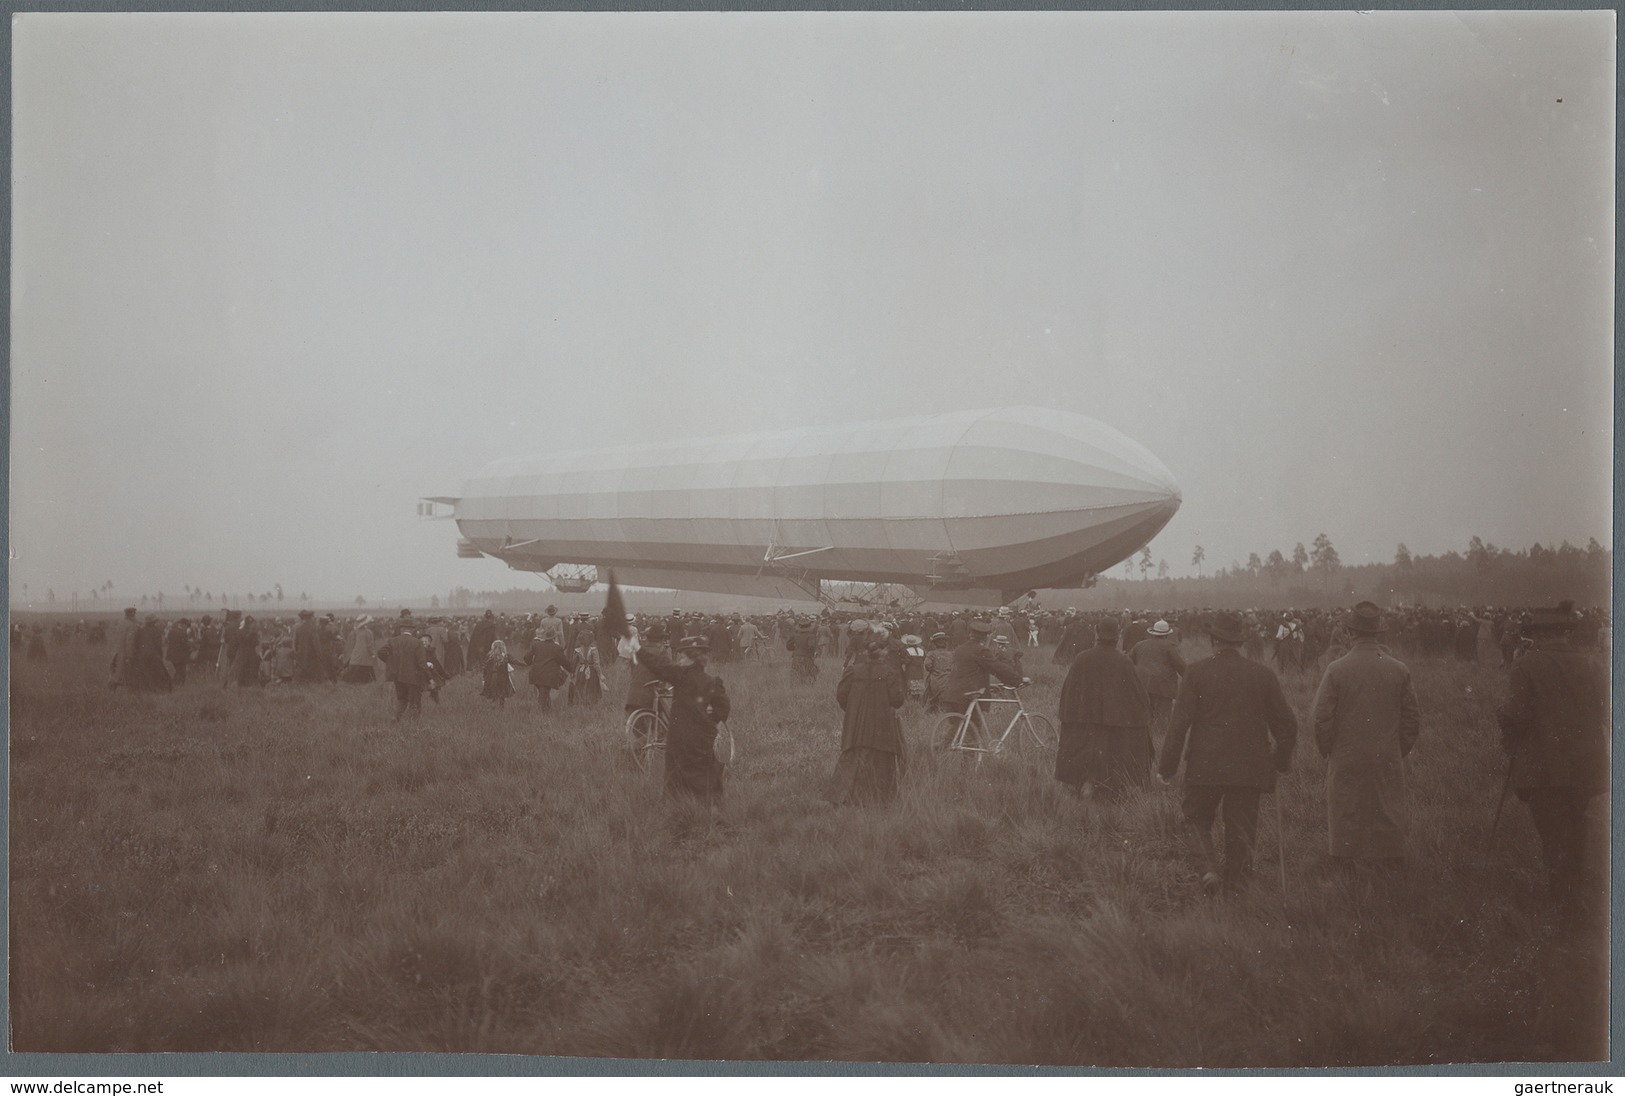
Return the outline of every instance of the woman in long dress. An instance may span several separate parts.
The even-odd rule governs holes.
[[[901,674],[888,656],[887,641],[876,636],[861,655],[847,667],[837,687],[836,699],[843,711],[842,751],[827,796],[832,803],[858,805],[889,802],[895,797],[899,780],[904,768],[904,742],[897,712],[904,702],[906,691]]]
[[[576,638],[577,646],[575,652],[575,670],[569,682],[568,700],[571,705],[596,706],[602,695],[600,653],[595,636],[588,628],[582,628]]]
[[[376,679],[375,658],[378,646],[377,638],[371,628],[372,618],[364,615],[355,629],[350,642],[346,668],[340,677],[343,682],[353,684],[370,684]]]

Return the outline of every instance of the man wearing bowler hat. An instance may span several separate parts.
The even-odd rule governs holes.
[[[1365,600],[1356,605],[1345,623],[1353,642],[1348,653],[1332,662],[1324,673],[1314,700],[1313,717],[1316,747],[1327,760],[1327,793],[1329,852],[1335,864],[1347,867],[1363,861],[1397,865],[1403,858],[1409,810],[1403,761],[1415,744],[1419,731],[1419,710],[1409,670],[1378,643],[1386,628],[1378,605]]]
[[[1183,762],[1185,770],[1182,804],[1187,844],[1201,866],[1203,891],[1241,890],[1250,879],[1260,796],[1275,787],[1276,774],[1288,771],[1298,726],[1274,671],[1241,655],[1246,633],[1238,615],[1221,612],[1208,627],[1216,653],[1191,665],[1177,695],[1157,770],[1164,781],[1173,779]],[[1222,806],[1224,823],[1224,854],[1221,866],[1212,842],[1212,825]]]

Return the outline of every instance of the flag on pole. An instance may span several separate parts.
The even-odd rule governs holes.
[[[608,576],[608,592],[603,615],[610,630],[620,638],[629,638],[631,633],[626,621],[626,611],[623,599],[612,569]]]

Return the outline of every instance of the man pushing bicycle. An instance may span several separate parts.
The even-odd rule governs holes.
[[[1000,659],[987,643],[993,628],[986,621],[976,620],[969,624],[970,638],[953,650],[951,669],[942,694],[942,710],[963,715],[976,696],[986,689],[993,677],[1011,686],[1029,684],[1031,680],[1020,675],[1010,662]],[[947,747],[948,742],[940,742],[939,746]]]

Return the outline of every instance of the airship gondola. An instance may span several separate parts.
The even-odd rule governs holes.
[[[1181,504],[1180,492],[1167,468],[1144,447],[1095,419],[1055,409],[1014,407],[833,426],[500,459],[475,473],[458,496],[424,500],[449,507],[460,532],[459,556],[495,558],[518,570],[559,573],[578,588],[587,565],[630,585],[797,599],[824,599],[834,583],[906,586],[924,600],[974,604],[1005,604],[1028,590],[1078,587],[1140,549],[1166,525]]]

